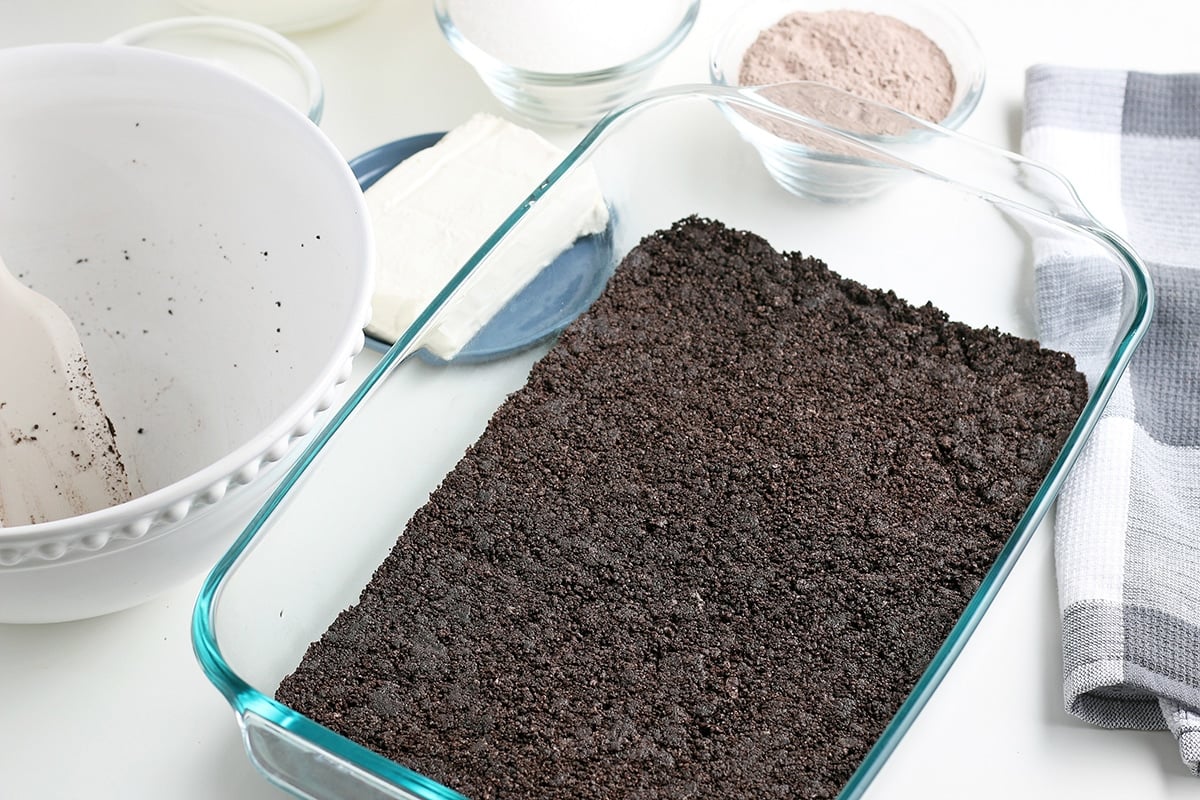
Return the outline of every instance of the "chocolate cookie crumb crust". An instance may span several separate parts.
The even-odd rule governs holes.
[[[836,275],[817,259],[775,252],[763,239],[692,217],[645,239],[623,262],[601,299],[565,333],[413,519],[354,607],[344,611],[277,691],[277,699],[357,742],[473,798],[824,798],[836,796],[933,657],[1030,501],[1086,401],[1086,386],[1070,357],[992,329],[978,330]]]

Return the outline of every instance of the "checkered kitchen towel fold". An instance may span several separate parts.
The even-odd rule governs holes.
[[[1200,768],[1200,74],[1168,75],[1036,66],[1026,74],[1024,154],[1055,167],[1074,183],[1087,207],[1103,223],[1125,237],[1148,265],[1157,296],[1150,328],[1061,493],[1056,518],[1056,564],[1061,608],[1066,705],[1071,713],[1098,726],[1172,730],[1183,759],[1195,774]],[[1060,256],[1038,264],[1036,280],[1040,336],[1045,345],[1073,353],[1086,373],[1096,364],[1098,347],[1111,340],[1116,321],[1106,314],[1119,287],[1089,272],[1087,263]]]

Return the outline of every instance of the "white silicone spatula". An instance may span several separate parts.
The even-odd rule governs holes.
[[[0,525],[12,526],[49,521],[104,508],[126,500],[130,495],[126,475],[117,451],[112,427],[101,406],[79,338],[68,316],[54,302],[19,282],[0,259]]]

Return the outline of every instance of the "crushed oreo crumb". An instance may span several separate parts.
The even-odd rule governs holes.
[[[841,278],[813,258],[775,252],[758,237],[694,217],[647,238],[626,257],[601,299],[565,333],[413,519],[354,607],[344,611],[278,689],[277,698],[345,736],[473,798],[558,798],[835,797],[892,717],[952,627],[1030,501],[1085,403],[1086,385],[1069,357],[1013,336],[949,321],[944,313]]]

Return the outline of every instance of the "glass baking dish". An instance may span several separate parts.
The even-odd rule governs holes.
[[[1089,266],[1091,280],[1110,287],[1112,327],[1080,367],[1089,379],[1090,399],[1027,509],[943,645],[839,796],[847,800],[861,795],[948,670],[1044,516],[1150,321],[1153,294],[1143,267],[1131,249],[1089,215],[1065,179],[1033,162],[819,86],[791,87],[793,111],[783,110],[754,90],[690,85],[652,93],[603,119],[473,256],[362,381],[209,576],[196,603],[191,636],[203,670],[234,708],[249,757],[271,781],[305,798],[457,798],[458,794],[334,733],[273,699],[274,690],[342,609],[351,606],[412,515],[481,432],[493,410],[521,383],[548,343],[494,363],[440,366],[409,357],[472,281],[490,268],[559,197],[573,170],[595,169],[611,211],[611,255],[596,267],[608,271],[643,236],[693,213],[763,235],[778,249],[814,254],[844,276],[893,291],[917,305],[930,301],[958,320],[1034,338],[1037,331],[1033,292],[1039,264],[1078,259]],[[757,151],[729,122],[732,116],[768,124],[776,135],[806,142],[806,156],[789,155],[789,170],[803,170],[809,158],[822,175],[839,166],[885,178],[887,190],[859,203],[829,203],[787,191],[761,164],[778,154]],[[888,135],[872,136],[862,128],[886,118]],[[1069,291],[1048,302],[1076,303]]]

